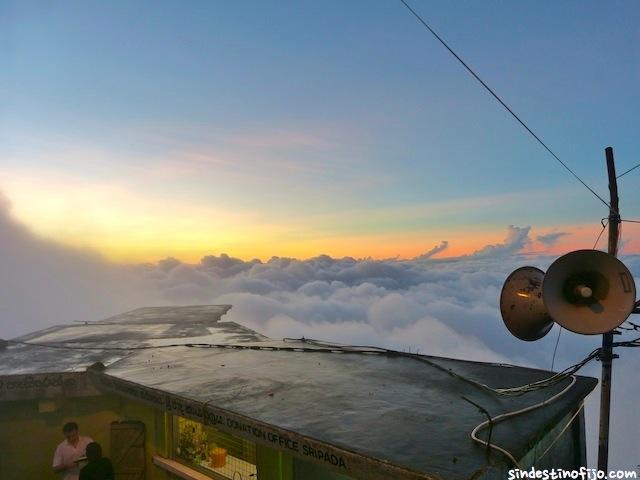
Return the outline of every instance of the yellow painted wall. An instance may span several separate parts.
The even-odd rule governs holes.
[[[148,406],[110,395],[91,397],[65,398],[55,400],[55,411],[43,413],[39,412],[39,402],[35,400],[4,402],[0,403],[0,478],[10,480],[58,480],[51,467],[54,450],[64,438],[61,429],[65,422],[75,421],[79,424],[81,435],[88,435],[103,446],[104,456],[110,456],[110,428],[112,422],[130,420],[143,421],[146,427],[146,480],[166,480],[168,475],[151,463],[153,453],[165,454],[164,414]]]
[[[76,421],[79,425],[81,435],[89,436],[102,445],[104,455],[111,458],[110,437],[111,423],[115,421],[140,421],[145,424],[146,470],[146,480],[169,480],[178,478],[153,465],[152,460],[153,455],[170,457],[169,451],[171,428],[171,418],[165,413],[150,406],[112,395],[68,398],[45,401],[53,411],[43,413],[40,408],[46,405],[34,400],[0,402],[0,480],[60,480],[52,471],[51,464],[55,448],[64,438],[61,429],[67,421]],[[257,444],[257,465],[260,480],[275,480],[346,479],[319,466],[296,460],[290,456]]]

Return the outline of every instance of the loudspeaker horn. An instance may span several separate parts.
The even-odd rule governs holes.
[[[542,287],[545,274],[542,270],[531,266],[524,266],[511,273],[504,283],[500,298],[500,308],[503,320],[509,331],[516,337],[522,340],[529,341],[537,340],[545,336],[553,326],[553,320],[548,313],[542,298]]]
[[[636,289],[633,277],[625,265],[612,255],[596,250],[578,250],[562,256],[552,263],[544,278],[542,286],[542,298],[547,311],[553,320],[565,328],[576,333],[591,335],[605,333],[617,327],[625,321],[633,310],[636,299]]]

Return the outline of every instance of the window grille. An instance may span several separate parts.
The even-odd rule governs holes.
[[[256,457],[256,447],[254,443],[191,420],[180,417],[175,417],[174,428],[174,455],[177,460],[206,474],[215,479],[226,480],[257,480]]]

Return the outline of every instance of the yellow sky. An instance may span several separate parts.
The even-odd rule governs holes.
[[[155,261],[170,256],[189,262],[196,262],[206,255],[226,253],[244,259],[259,258],[264,260],[274,255],[304,258],[325,254],[337,257],[410,258],[420,255],[447,239],[449,245],[439,258],[470,254],[486,245],[503,243],[506,233],[506,226],[459,225],[422,227],[413,229],[363,231],[335,228],[333,222],[344,223],[355,214],[343,212],[312,218],[299,217],[275,218],[239,209],[232,211],[221,206],[202,205],[146,195],[104,182],[91,183],[74,181],[63,177],[56,178],[28,175],[5,175],[1,176],[3,188],[11,204],[12,215],[36,233],[64,244],[96,250],[110,260],[121,262]],[[553,253],[579,248],[591,248],[598,231],[597,225],[573,225],[532,230],[531,237],[559,230],[572,233],[560,239],[553,249]],[[370,211],[357,214],[353,221],[380,222],[402,215],[411,215],[417,212]],[[544,245],[535,241],[529,250],[539,252],[551,251]],[[464,208],[462,202],[452,202],[449,206],[438,205],[438,210]],[[625,229],[638,230],[632,224]],[[484,199],[485,204],[493,203],[491,199]]]

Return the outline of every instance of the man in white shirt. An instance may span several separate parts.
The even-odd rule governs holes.
[[[90,437],[80,436],[77,422],[67,422],[62,429],[65,436],[65,440],[58,445],[55,451],[53,459],[53,469],[55,473],[61,474],[61,480],[79,480],[80,464],[76,461],[85,456],[86,446],[93,441]]]

